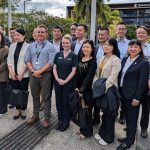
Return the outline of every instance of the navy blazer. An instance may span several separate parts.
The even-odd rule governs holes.
[[[149,63],[146,61],[145,61],[143,57],[139,56],[132,64],[128,69],[125,74],[124,77],[122,89],[122,94],[124,98],[129,100],[132,101],[134,99],[140,101],[141,101],[143,96],[144,96],[145,90],[146,90],[148,86],[149,68]],[[119,75],[119,85],[120,87],[121,76],[123,68],[127,60],[127,57],[124,57],[122,61],[122,68]]]

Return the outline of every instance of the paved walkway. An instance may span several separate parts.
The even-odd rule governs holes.
[[[34,148],[34,150],[115,150],[117,145],[119,144],[117,140],[116,139],[125,136],[125,131],[124,133],[123,129],[125,126],[120,125],[116,119],[116,124],[115,129],[116,127],[115,134],[116,136],[114,143],[110,144],[106,146],[102,146],[98,144],[98,141],[94,140],[94,138],[93,137],[83,140],[79,140],[76,135],[75,133],[75,129],[76,131],[78,127],[73,123],[71,121],[71,124],[68,130],[64,132],[60,132],[55,130],[56,129],[51,130],[49,134],[40,141]],[[12,119],[15,111],[15,109],[9,109],[7,114],[4,116],[0,118],[0,139],[4,137],[19,126],[24,123],[24,121],[20,119],[16,120],[16,121]],[[150,150],[150,126],[149,128],[149,137],[143,140],[140,136],[140,132],[138,129],[137,139],[136,143],[129,149],[132,150]],[[31,96],[29,96],[29,100],[27,112],[27,116],[30,117],[32,114],[32,101]],[[99,126],[95,126],[94,129],[94,135],[98,130]],[[55,97],[53,95],[53,103],[54,101]],[[12,148],[13,149],[9,148],[12,150],[16,150]],[[4,150],[2,149],[0,149],[0,150]]]

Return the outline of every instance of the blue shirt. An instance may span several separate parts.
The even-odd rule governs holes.
[[[98,65],[100,60],[104,55],[104,51],[102,46],[101,45],[100,43],[99,46],[96,56],[97,65]]]
[[[32,66],[34,70],[39,70],[47,64],[53,64],[53,62],[56,52],[57,52],[53,45],[53,44],[46,40],[42,43],[40,43],[36,41],[35,42],[30,44],[28,47],[27,51],[26,52],[25,59],[25,63],[30,62],[31,62]]]
[[[126,55],[127,57],[128,48],[129,40],[125,38],[123,39],[118,39],[117,37],[118,46],[120,53],[120,58],[123,59]]]

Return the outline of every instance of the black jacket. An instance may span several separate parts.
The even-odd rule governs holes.
[[[134,99],[141,101],[142,97],[144,96],[144,92],[146,89],[148,85],[149,69],[149,63],[146,61],[140,56],[139,56],[128,69],[126,72],[124,76],[123,85],[121,89],[123,97],[131,101]],[[125,66],[126,60],[127,62],[127,57],[125,57],[122,61],[122,68],[119,75],[119,86],[120,84],[122,71],[124,66]]]

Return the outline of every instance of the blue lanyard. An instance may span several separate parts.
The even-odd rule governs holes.
[[[41,52],[45,45],[45,42],[40,50],[39,48],[37,52],[36,51],[37,59],[38,59],[41,53]],[[37,43],[36,45],[36,50],[37,48]]]

